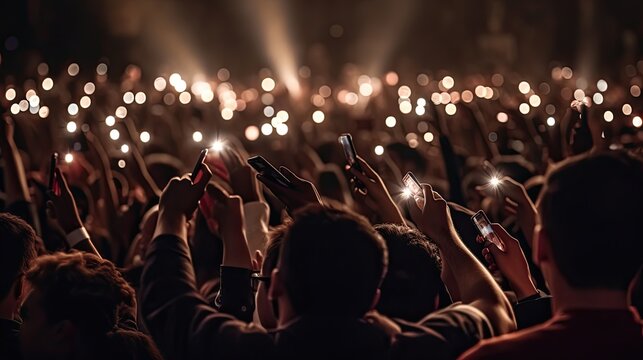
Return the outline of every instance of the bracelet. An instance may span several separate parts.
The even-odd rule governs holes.
[[[89,233],[87,232],[86,228],[82,227],[79,228],[75,230],[74,230],[66,235],[66,238],[68,245],[72,248],[82,241],[90,239]]]

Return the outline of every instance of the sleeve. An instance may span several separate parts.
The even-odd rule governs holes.
[[[259,201],[252,202],[244,203],[244,210],[245,218],[244,225],[249,249],[251,254],[254,254],[257,249],[263,251],[268,238],[269,208],[266,203]]]
[[[427,354],[431,354],[431,359],[454,359],[468,349],[475,345],[482,339],[493,337],[493,330],[489,321],[483,313],[474,307],[463,304],[457,304],[442,310],[432,313],[416,324],[407,324],[401,327],[405,330],[396,338],[396,342],[393,348],[393,357],[397,359],[416,359],[425,358]]]
[[[543,323],[552,317],[552,309],[551,296],[548,295],[539,290],[537,295],[523,300],[513,305],[513,308],[517,323],[518,330],[524,329],[536,325]]]
[[[270,356],[274,349],[272,339],[264,330],[237,320],[232,316],[218,312],[207,303],[195,288],[195,278],[187,245],[184,240],[172,235],[161,235],[154,239],[148,249],[140,286],[141,311],[146,327],[167,359],[218,358],[237,358],[241,357],[254,358],[260,355]]]
[[[247,322],[251,322],[255,306],[254,295],[251,284],[251,277],[252,271],[249,269],[227,266],[221,266],[221,276],[220,289],[216,301],[219,311],[232,315],[241,320]]]

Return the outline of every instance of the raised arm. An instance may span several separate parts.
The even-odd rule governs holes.
[[[515,329],[515,322],[511,305],[497,284],[483,266],[476,259],[467,248],[459,237],[453,225],[449,209],[446,202],[438,193],[433,191],[430,185],[423,184],[424,196],[425,200],[416,205],[414,200],[409,205],[412,218],[420,230],[436,242],[443,257],[443,261],[449,264],[461,301],[477,308],[488,318],[496,334],[503,334]]]

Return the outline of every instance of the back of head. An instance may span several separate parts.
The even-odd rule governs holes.
[[[436,309],[436,299],[443,284],[440,276],[442,267],[437,246],[432,243],[418,230],[402,226],[390,224],[384,224],[374,227],[386,241],[389,257],[388,269],[381,288],[382,293],[377,308],[384,315],[400,318],[410,321],[417,321]]]
[[[0,240],[2,244],[2,251],[0,251],[0,300],[4,299],[8,296],[13,285],[27,270],[33,260],[36,256],[35,244],[37,237],[33,228],[23,220],[9,213],[0,213]]]
[[[55,324],[62,321],[69,321],[76,329],[84,350],[75,350],[98,354],[108,350],[105,348],[110,346],[109,338],[119,329],[119,324],[126,319],[132,320],[134,310],[136,306],[134,291],[127,283],[111,262],[88,253],[73,252],[68,254],[58,253],[39,257],[27,274],[27,280],[38,297],[38,301],[29,301],[29,306],[37,306],[42,308],[49,324]],[[25,346],[32,347],[38,344],[30,344],[27,339]],[[31,327],[27,319],[24,325]]]
[[[283,240],[279,263],[287,292],[294,309],[298,315],[314,315],[359,318],[371,309],[377,290],[385,273],[387,264],[387,250],[383,240],[364,217],[350,212],[327,208],[317,205],[310,205],[294,213],[294,220]]]
[[[570,159],[552,172],[547,178],[540,205],[542,228],[548,237],[554,261],[560,272],[570,286],[585,289],[598,288],[618,290],[626,290],[643,261],[643,250],[641,218],[643,214],[643,161],[624,152],[609,152],[582,156]]]

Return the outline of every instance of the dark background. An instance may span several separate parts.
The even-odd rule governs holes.
[[[270,52],[279,57],[288,57],[295,66],[308,65],[317,75],[339,77],[346,62],[356,64],[363,72],[375,77],[391,69],[435,70],[446,69],[456,74],[512,69],[532,78],[548,73],[553,61],[579,69],[590,80],[599,73],[617,75],[623,65],[633,63],[640,57],[643,46],[643,0],[532,0],[467,0],[251,0],[217,1],[192,0],[7,0],[0,3],[1,70],[5,75],[23,67],[35,67],[39,61],[47,61],[54,72],[72,61],[92,65],[109,58],[110,68],[122,69],[131,62],[141,65],[148,77],[168,70],[213,75],[221,66],[230,69],[233,77],[255,75],[260,68],[272,65]],[[6,50],[9,37],[17,38],[17,48],[12,51]],[[275,45],[275,38],[287,46],[286,51]],[[331,35],[332,25],[342,26],[339,32]]]

